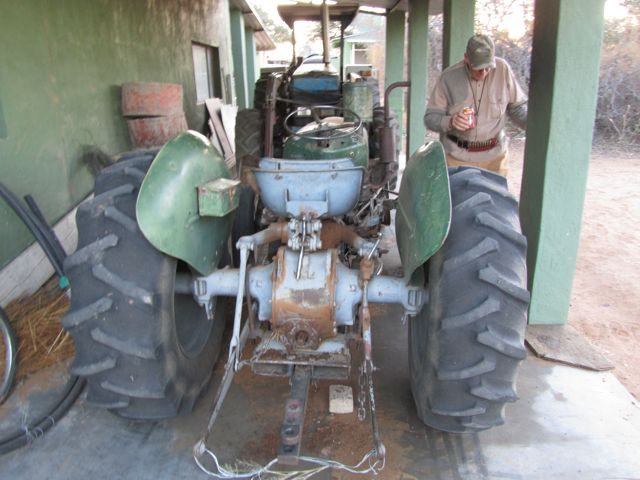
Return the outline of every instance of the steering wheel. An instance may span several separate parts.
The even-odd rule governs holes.
[[[362,127],[362,120],[355,112],[341,107],[326,105],[315,105],[310,107],[298,107],[285,118],[284,125],[285,131],[290,135],[311,140],[327,140],[331,132],[342,130],[341,132],[335,135],[329,137],[333,139],[349,136],[357,132]],[[292,118],[298,114],[309,109],[313,118],[319,128],[313,130],[300,132],[292,129],[290,125]],[[355,121],[349,122],[345,122],[337,124],[326,122],[328,118],[334,119],[337,117],[328,117],[324,119],[320,118],[319,112],[324,109],[328,109],[337,110],[343,114],[347,113],[353,117]]]

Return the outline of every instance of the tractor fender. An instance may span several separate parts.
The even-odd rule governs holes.
[[[424,285],[424,271],[422,267],[432,255],[438,251],[443,244],[448,234],[451,221],[451,197],[448,173],[444,151],[440,142],[430,142],[422,146],[411,156],[402,176],[398,199],[395,225],[397,242],[406,283],[418,286]]]
[[[208,182],[222,178],[229,179],[231,174],[222,157],[206,137],[196,131],[187,131],[170,140],[159,152],[142,183],[136,205],[137,221],[142,232],[149,242],[160,251],[184,261],[202,275],[207,275],[215,271],[224,252],[232,228],[233,212],[217,217],[199,215],[198,187]]]

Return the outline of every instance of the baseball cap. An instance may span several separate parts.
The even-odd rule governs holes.
[[[488,35],[478,34],[471,37],[468,41],[466,51],[471,68],[476,69],[495,68],[496,66],[494,52],[495,49],[493,40]]]

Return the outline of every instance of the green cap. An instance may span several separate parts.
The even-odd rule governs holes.
[[[489,68],[495,68],[496,66],[494,53],[495,49],[493,40],[488,35],[478,34],[471,37],[468,41],[466,51],[470,66],[475,70]]]

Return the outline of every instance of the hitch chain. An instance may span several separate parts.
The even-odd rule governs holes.
[[[377,418],[376,414],[374,388],[373,383],[373,374],[374,368],[372,358],[372,348],[371,317],[368,302],[368,285],[370,280],[374,274],[375,263],[372,259],[373,254],[377,247],[380,241],[380,236],[371,252],[366,258],[362,258],[360,266],[362,275],[363,285],[363,299],[360,311],[360,318],[362,331],[363,351],[363,362],[361,368],[359,391],[359,399],[360,405],[358,409],[358,418],[362,421],[366,416],[366,412],[364,408],[364,382],[367,387],[374,448],[375,462],[372,468],[380,470],[384,468],[386,456],[386,449],[380,438]]]
[[[366,391],[365,381],[366,383],[365,375],[364,362],[359,369],[358,386],[358,403],[357,414],[358,420],[362,422],[366,419],[365,398],[366,394],[365,389]]]

